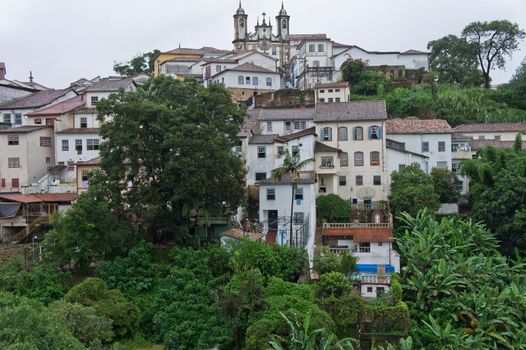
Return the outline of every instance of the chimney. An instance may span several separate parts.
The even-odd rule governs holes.
[[[5,64],[4,62],[0,62],[0,80],[3,79],[5,79],[6,71]]]

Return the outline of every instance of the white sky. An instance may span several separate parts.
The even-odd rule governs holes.
[[[218,48],[231,49],[233,36],[233,15],[238,5],[237,0],[25,0],[0,0],[0,61],[6,62],[7,78],[26,81],[31,69],[37,82],[51,87],[60,88],[81,77],[91,78],[98,75],[104,76],[112,74],[113,62],[127,60],[137,54],[157,48],[163,51],[175,48],[180,44],[184,47],[214,46]],[[526,0],[317,0],[285,0],[285,7],[291,17],[291,33],[324,33],[337,42],[357,45],[369,50],[402,51],[409,49],[425,50],[428,42],[451,33],[459,35],[464,26],[473,21],[482,20],[507,19],[518,24],[522,29],[526,29]],[[249,29],[253,28],[257,17],[264,11],[271,14],[273,21],[281,6],[281,0],[243,0],[243,6],[249,17]],[[526,41],[521,43],[521,49],[507,65],[506,71],[493,71],[494,84],[508,81],[526,54]]]

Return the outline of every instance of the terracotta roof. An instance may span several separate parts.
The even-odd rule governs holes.
[[[82,96],[77,96],[57,104],[25,114],[30,117],[45,116],[55,116],[64,114],[72,111],[86,104],[82,99]]]
[[[55,133],[58,134],[81,134],[85,133],[94,134],[92,133],[98,134],[99,130],[98,128],[69,128]]]
[[[51,203],[68,202],[74,201],[78,196],[74,193],[43,193],[23,195],[23,194],[16,193],[14,194],[0,194],[0,199],[15,202],[26,203],[24,204],[32,203],[49,202]]]
[[[520,123],[496,123],[464,124],[458,126],[454,128],[455,132],[463,133],[476,132],[513,132],[526,131],[526,122],[522,122]]]
[[[257,134],[252,136],[249,140],[249,144],[272,144],[274,143],[274,139],[278,137],[280,135],[276,134],[269,134],[267,135]]]
[[[317,152],[342,152],[340,149],[332,147],[321,142],[317,141],[315,143],[314,151]]]
[[[73,90],[69,89],[55,90],[47,90],[39,91],[27,96],[21,97],[0,105],[0,109],[15,109],[38,108],[44,106],[50,103],[66,94]]]
[[[308,135],[312,135],[316,136],[316,131],[315,127],[311,127],[294,133],[279,136],[277,139],[281,140],[279,141],[287,142],[291,140],[303,137]]]
[[[279,74],[279,73],[259,66],[249,63],[245,63],[236,67],[225,70],[226,71],[230,70],[231,71],[251,72],[260,73],[266,73]]]
[[[232,52],[229,50],[224,50],[211,47],[203,47],[198,49],[194,48],[177,48],[166,52],[164,53],[177,54],[198,54],[203,55],[209,53],[218,53],[216,54]]]
[[[301,171],[300,173],[300,177],[297,182],[299,184],[314,184],[316,181],[316,175],[314,171]],[[287,184],[292,184],[292,177],[289,175],[291,174],[287,174],[283,176],[279,180],[275,181],[271,178],[267,178],[267,179],[256,182],[258,184],[266,185],[271,184],[276,184],[280,185]]]
[[[131,79],[103,79],[99,81],[88,87],[85,91],[88,92],[115,92],[121,89],[125,89],[127,87],[131,84],[135,85],[135,82]]]
[[[469,143],[472,151],[476,151],[485,147],[490,146],[497,148],[513,148],[515,141],[503,141],[499,140],[483,139],[477,139],[469,141]],[[523,141],[522,146],[523,149],[526,149],[526,141]]]
[[[37,126],[31,125],[25,125],[27,126],[12,127],[14,128],[4,129],[0,129],[0,134],[9,133],[21,134],[22,133],[29,133],[40,130],[45,129],[52,128],[51,126],[43,125],[35,125]]]
[[[438,119],[419,119],[415,117],[408,117],[403,119],[401,118],[397,118],[386,121],[386,134],[425,134],[448,133],[452,133],[453,129],[449,125],[446,120]]]
[[[355,243],[370,242],[392,242],[393,238],[392,227],[361,227],[358,223],[356,227],[340,228],[322,228],[322,236],[332,236],[341,237],[343,236],[352,237],[352,239]]]
[[[452,135],[452,140],[472,140],[473,138],[472,136],[468,136],[464,134],[455,132],[453,132]]]
[[[285,37],[285,40],[312,40],[323,39],[327,39],[327,38],[326,34],[290,34]]]
[[[248,109],[247,114],[251,117],[255,118],[258,120],[310,120],[314,119],[315,109],[313,108],[285,108],[275,109],[257,108],[252,109]]]
[[[313,87],[316,89],[329,88],[349,88],[349,83],[347,82],[334,82],[336,83],[331,83],[317,84]]]
[[[348,121],[375,120],[383,120],[387,119],[386,105],[384,100],[372,100],[370,101],[358,101],[334,103],[328,103],[318,104],[315,109],[314,122]]]
[[[100,159],[100,157],[98,157],[85,161],[78,161],[75,165],[79,166],[83,166],[100,165],[101,164]]]

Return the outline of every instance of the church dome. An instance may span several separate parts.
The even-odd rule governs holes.
[[[287,16],[287,13],[284,7],[284,5],[282,1],[282,6],[280,11],[279,14],[281,16]]]
[[[242,9],[241,0],[239,3],[239,7],[236,12],[237,15],[245,15],[245,12],[243,8]]]

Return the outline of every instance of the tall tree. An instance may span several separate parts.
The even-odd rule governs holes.
[[[521,109],[526,110],[526,57],[517,69],[513,77],[509,83],[499,87],[499,91],[501,92],[502,100],[512,107]]]
[[[114,62],[113,70],[118,74],[122,76],[132,76],[141,73],[145,73],[149,74],[153,73],[154,67],[154,63],[153,59],[161,50],[156,49],[152,51],[142,54],[137,55],[127,62],[121,63]]]
[[[243,112],[233,103],[230,95],[223,87],[216,85],[206,88],[194,80],[178,81],[168,77],[159,77],[150,80],[135,92],[119,92],[100,102],[97,106],[99,115],[112,116],[101,128],[101,135],[105,140],[101,145],[101,164],[105,175],[98,182],[105,191],[111,205],[123,208],[137,216],[137,222],[140,228],[151,235],[160,237],[173,236],[180,240],[197,237],[191,236],[190,226],[198,220],[206,220],[212,215],[220,215],[235,209],[241,203],[244,193],[242,185],[244,171],[242,160],[231,151],[238,140],[237,136],[243,119]]]
[[[475,47],[477,57],[484,80],[484,86],[489,89],[491,80],[490,75],[491,70],[497,68],[503,69],[506,62],[506,57],[511,57],[512,53],[517,50],[520,41],[525,37],[526,33],[520,29],[518,25],[507,20],[497,20],[489,22],[474,22],[465,27],[462,32],[462,37]]]
[[[434,184],[435,192],[439,195],[439,199],[441,203],[457,203],[460,195],[460,181],[455,173],[449,169],[433,168],[430,175],[431,175]]]
[[[429,58],[431,69],[437,73],[439,83],[452,83],[464,86],[472,85],[479,86],[482,84],[482,77],[478,68],[478,64],[475,45],[468,43],[465,38],[460,38],[454,35],[449,35],[442,38],[429,42],[427,47],[432,51]]]
[[[292,244],[293,234],[293,213],[295,192],[300,178],[300,171],[308,164],[314,161],[312,158],[301,161],[299,155],[292,156],[287,149],[285,149],[284,158],[282,166],[273,170],[272,171],[272,177],[275,181],[279,181],[282,177],[286,176],[290,177],[292,181],[291,208],[290,225],[289,240],[289,244]]]

